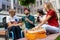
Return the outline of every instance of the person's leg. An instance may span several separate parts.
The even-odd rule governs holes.
[[[22,29],[18,26],[16,26],[15,30],[16,28],[16,35],[17,39],[21,38],[21,31]]]
[[[11,32],[11,30],[14,34],[14,40],[16,40],[16,35],[15,31],[16,31],[14,26],[11,27],[7,29],[9,30],[7,31]]]
[[[60,30],[59,28],[52,26],[45,24],[42,26],[47,32],[54,33],[58,33]]]
[[[25,27],[24,33],[24,37],[26,37],[26,34],[28,29],[26,28]]]
[[[20,27],[16,26],[12,26],[10,29],[10,31],[13,31],[14,35],[14,40],[21,38],[20,34],[21,36],[21,31]]]
[[[49,32],[54,33],[59,33],[60,31],[60,29],[58,27],[47,25],[47,28],[46,28]]]

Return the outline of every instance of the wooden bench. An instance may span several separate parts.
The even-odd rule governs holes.
[[[5,34],[5,30],[0,30],[0,35],[4,36]]]

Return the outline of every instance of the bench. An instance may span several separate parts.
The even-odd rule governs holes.
[[[5,30],[0,30],[0,35],[4,36],[5,34]]]
[[[58,34],[53,34],[49,35],[45,38],[41,39],[36,39],[39,40],[55,40],[60,34],[60,33],[56,33]],[[19,40],[28,40],[26,38],[22,38]]]

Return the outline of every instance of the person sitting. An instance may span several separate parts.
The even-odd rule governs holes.
[[[31,29],[36,26],[33,24],[35,23],[35,19],[34,16],[30,15],[30,11],[27,7],[24,11],[25,16],[22,17],[22,22],[26,23],[25,24],[26,29]]]
[[[38,9],[37,12],[37,16],[38,14],[37,18],[37,22],[40,23],[46,18],[46,16],[42,9]]]
[[[35,27],[34,23],[35,25],[35,20],[34,16],[30,15],[30,11],[27,7],[25,10],[24,8],[24,12],[25,16],[22,17],[22,21],[21,24],[23,22],[25,24],[24,33],[24,38],[27,31],[28,30],[34,28]]]
[[[6,17],[6,21],[8,25],[8,29],[9,33],[11,30],[14,34],[14,40],[16,40],[22,37],[20,36],[21,34],[21,28],[20,27],[21,23],[19,23],[19,19],[18,18],[15,14],[15,10],[14,9],[10,9],[9,12],[9,16]]]
[[[44,8],[47,12],[46,17],[40,24],[39,22],[39,25],[34,28],[40,28],[41,27],[45,29],[47,31],[45,32],[54,33],[59,33],[60,31],[59,27],[58,18],[56,12],[53,7],[51,3],[50,2],[46,2],[45,4],[44,2]],[[46,24],[44,23],[49,22]]]

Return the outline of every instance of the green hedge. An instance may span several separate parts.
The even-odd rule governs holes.
[[[60,35],[55,39],[56,40],[60,40]]]

